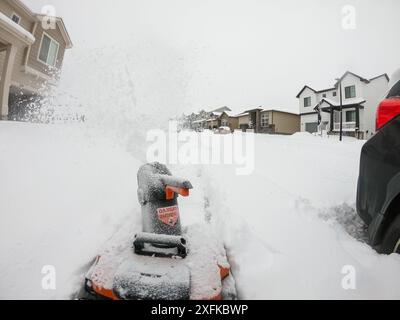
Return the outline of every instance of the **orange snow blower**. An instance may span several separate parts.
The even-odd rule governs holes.
[[[138,172],[138,197],[142,212],[143,230],[135,235],[118,233],[114,238],[109,241],[110,245],[97,257],[85,277],[84,294],[79,298],[86,299],[139,300],[183,300],[187,299],[204,300],[218,300],[223,298],[223,280],[229,276],[230,269],[225,250],[223,246],[207,224],[200,224],[187,227],[182,229],[181,224],[177,199],[179,195],[187,197],[192,186],[188,180],[173,177],[166,166],[158,163],[143,165]]]

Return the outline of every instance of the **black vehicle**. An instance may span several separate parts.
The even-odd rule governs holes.
[[[388,254],[395,252],[400,254],[400,76],[400,72],[397,72],[397,82],[392,80],[393,84],[385,100],[381,102],[377,110],[376,121],[376,133],[370,140],[366,142],[362,149],[361,156],[357,195],[357,209],[358,213],[368,226],[368,232],[371,245],[375,248],[378,252]]]

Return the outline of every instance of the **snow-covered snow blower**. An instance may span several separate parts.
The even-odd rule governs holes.
[[[182,228],[181,224],[177,196],[189,196],[189,191],[193,187],[188,180],[173,177],[167,167],[159,163],[145,164],[138,170],[138,199],[141,206],[143,226],[141,232],[134,235],[120,236],[115,240],[110,240],[111,245],[98,255],[85,277],[85,293],[80,298],[124,300],[138,299],[143,300],[183,300],[187,299],[204,300],[217,300],[223,298],[223,280],[229,276],[230,268],[224,248],[209,226],[200,224]]]

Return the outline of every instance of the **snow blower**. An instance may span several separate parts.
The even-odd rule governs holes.
[[[159,163],[145,164],[138,170],[138,199],[141,206],[143,226],[141,232],[134,235],[120,236],[115,240],[109,241],[111,245],[98,255],[86,275],[83,299],[142,300],[218,300],[223,298],[223,280],[229,276],[230,268],[223,245],[219,241],[207,225],[194,225],[182,229],[177,199],[179,195],[187,197],[192,186],[188,180],[173,177],[167,167]]]

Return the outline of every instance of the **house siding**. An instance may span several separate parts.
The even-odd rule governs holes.
[[[31,32],[33,24],[32,20],[29,16],[25,14],[25,12],[11,5],[10,4],[7,0],[0,0],[0,12],[1,12],[11,19],[13,13],[15,12],[21,19],[19,25],[21,26],[28,31]]]
[[[39,90],[42,86],[44,82],[36,77],[27,74],[22,71],[22,66],[23,66],[27,48],[27,46],[17,46],[17,50],[12,72],[11,85],[17,86],[25,89],[29,91],[35,91]],[[0,77],[2,77],[2,67],[4,63],[5,57],[5,52],[0,52]]]
[[[34,24],[29,16],[25,14],[25,12],[13,6],[6,0],[0,0],[0,11],[5,15],[11,19],[12,14],[15,13],[21,18],[19,25],[31,33]],[[16,82],[22,82],[25,86],[32,81],[24,81],[23,76],[21,73],[21,68],[23,64],[27,48],[26,46],[18,46],[15,61],[13,66],[12,79],[12,84]],[[2,74],[2,67],[4,63],[5,54],[4,52],[0,54],[0,78]]]
[[[275,111],[272,112],[272,122],[275,126],[275,133],[282,134],[292,134],[300,131],[300,116],[295,114],[286,113]]]
[[[351,102],[351,99],[346,99],[345,94],[346,87],[355,85],[355,99],[366,101],[359,110],[359,125],[358,129],[361,133],[360,137],[369,138],[375,133],[375,115],[378,104],[383,98],[388,89],[388,79],[384,76],[378,77],[367,82],[362,80],[358,77],[350,73],[346,73],[341,82],[342,90],[343,104]],[[323,98],[321,93],[316,93],[307,88],[301,94],[299,97],[299,108],[301,116],[301,131],[306,131],[306,123],[314,123],[318,121],[318,117],[317,114],[307,114],[308,112],[313,111],[312,108],[304,108],[304,97],[311,96],[312,106],[318,103]],[[320,129],[324,130],[331,131],[331,127],[335,133],[334,124],[330,124],[331,121],[329,113],[322,112],[322,125]],[[334,98],[331,93],[335,90],[330,90],[327,95],[327,98],[339,104],[340,98],[339,88],[337,88],[337,94]],[[331,107],[325,101],[320,107]],[[347,132],[348,133],[356,134],[356,128],[355,128]],[[347,116],[345,112],[353,109],[343,111],[343,117]],[[324,124],[329,123],[327,127]]]
[[[56,29],[44,30],[41,25],[41,23],[38,23],[34,36],[36,40],[34,44],[32,45],[28,61],[28,65],[32,68],[47,75],[51,76],[52,74],[51,67],[42,62],[38,59],[41,42],[43,34],[44,33],[48,34],[52,38],[59,43],[59,49],[57,57],[56,68],[61,69],[66,48],[66,44],[62,36],[61,30],[60,30],[58,24]]]
[[[299,97],[300,109],[300,114],[305,113],[313,112],[314,110],[315,105],[319,102],[318,97],[316,93],[308,88],[306,88],[301,94]],[[309,107],[305,107],[304,104],[304,98],[306,98],[307,97],[311,97],[311,104]]]
[[[238,117],[238,127],[240,128],[242,126],[249,125],[249,115],[246,115]]]
[[[36,31],[34,33],[35,41],[30,48],[29,56],[27,60],[27,66],[48,76],[53,76],[52,72],[48,66],[38,60],[38,58],[43,32],[45,32],[59,43],[59,49],[57,57],[56,68],[61,69],[66,48],[66,44],[58,25],[56,29],[52,30],[43,30],[41,24],[37,23]],[[45,85],[45,80],[34,75],[26,73],[22,69],[25,63],[25,59],[29,46],[18,46],[12,73],[12,80],[11,84],[35,93]],[[35,23],[31,21],[29,17],[23,11],[13,7],[6,1],[0,1],[0,12],[1,12],[11,18],[11,17],[14,12],[21,17],[20,25],[30,32],[33,31]],[[5,54],[4,52],[0,54],[0,66],[4,63]],[[0,67],[0,76],[1,78],[2,68]]]
[[[385,77],[381,77],[371,81],[368,85],[368,90],[364,91],[364,96],[367,102],[363,111],[362,109],[362,116],[360,113],[360,118],[364,119],[363,124],[363,131],[365,131],[365,137],[368,138],[374,134],[376,130],[375,126],[376,118],[376,111],[379,104],[385,97],[389,89],[388,82]]]
[[[238,122],[239,122],[237,117],[229,117],[229,126],[232,130],[239,129],[239,127]]]

